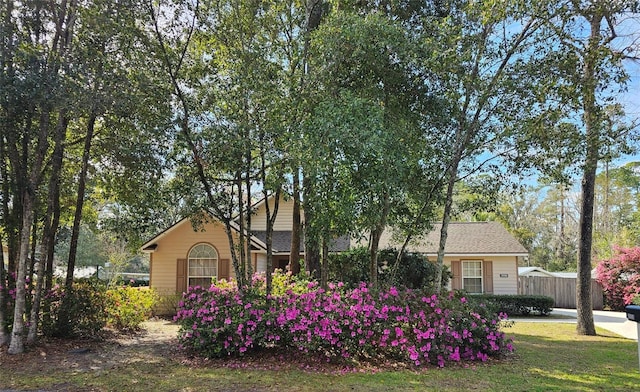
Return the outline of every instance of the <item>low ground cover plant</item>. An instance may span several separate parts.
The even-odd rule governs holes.
[[[498,356],[512,350],[511,342],[500,330],[501,320],[507,316],[496,314],[483,305],[469,301],[465,297],[428,295],[424,291],[391,288],[383,291],[373,291],[364,283],[355,289],[347,290],[342,284],[332,285],[325,291],[310,281],[302,293],[290,290],[282,295],[266,298],[259,290],[249,289],[242,292],[232,286],[192,287],[184,296],[175,319],[180,325],[179,341],[186,348],[204,357],[221,357],[242,355],[251,351],[274,348],[290,350],[309,356],[321,355],[329,361],[378,361],[393,360],[420,366],[431,364],[442,367],[447,363],[465,361],[486,361],[489,357]]]

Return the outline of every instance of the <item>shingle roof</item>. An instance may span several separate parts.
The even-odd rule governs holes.
[[[498,222],[451,222],[448,226],[448,233],[445,248],[445,255],[486,255],[490,254],[495,255],[505,254],[514,255],[524,255],[529,254],[525,247]],[[408,247],[409,251],[433,255],[437,254],[441,224],[435,224],[427,236],[412,242]],[[401,247],[401,241],[393,239],[390,230],[386,230],[380,241],[380,248],[389,247]]]

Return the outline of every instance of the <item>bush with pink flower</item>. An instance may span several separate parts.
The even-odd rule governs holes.
[[[365,283],[352,290],[347,290],[340,284],[331,286],[325,291],[314,282],[306,284],[304,292],[289,290],[285,294],[266,299],[262,291],[251,289],[241,292],[232,287],[190,288],[181,302],[175,319],[180,325],[180,342],[186,348],[205,357],[218,357],[234,356],[261,349],[277,348],[294,351],[310,357],[322,356],[331,361],[377,361],[392,360],[410,363],[416,366],[429,365],[444,366],[448,363],[466,361],[485,361],[513,350],[511,342],[501,331],[501,320],[507,316],[496,314],[476,302],[453,296],[441,297],[418,291],[395,289],[373,291]]]
[[[616,254],[609,259],[603,260],[599,262],[596,268],[596,279],[603,287],[605,294],[606,302],[612,309],[621,310],[627,305],[632,304],[635,298],[640,295],[640,247],[632,248],[616,248]]]

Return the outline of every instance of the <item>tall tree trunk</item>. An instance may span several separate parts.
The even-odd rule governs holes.
[[[79,175],[78,182],[77,194],[70,244],[69,253],[65,283],[65,287],[67,291],[71,290],[73,283],[79,235],[86,188],[86,183],[92,142],[93,138],[96,119],[97,115],[93,112],[88,121],[81,166],[81,171]],[[68,122],[65,112],[63,116],[65,124],[65,127]]]
[[[0,347],[8,344],[10,337],[6,323],[8,319],[7,297],[9,289],[8,286],[7,272],[5,268],[4,248],[3,233],[0,233],[0,248],[2,248],[2,253],[0,256]],[[2,228],[8,228],[9,214],[9,183],[7,175],[8,170],[6,165],[4,137],[0,136],[0,175],[3,180],[2,183]]]
[[[300,207],[302,204],[304,211],[304,224],[294,216],[294,225],[298,223],[294,230],[299,229],[300,234],[304,233],[304,254],[305,268],[308,274],[316,279],[320,279],[320,248],[319,239],[313,233],[313,226],[314,212],[307,202],[303,202],[300,193],[300,188],[298,187],[298,196],[294,188],[294,208],[296,207],[295,203],[298,203],[298,218],[300,215]],[[307,77],[310,73],[310,67],[308,59],[312,32],[316,30],[322,21],[326,13],[326,5],[324,0],[310,0],[306,2],[304,30],[304,40],[302,60],[303,73],[300,82],[300,87],[302,91],[311,86]],[[310,189],[313,185],[311,179],[303,175],[302,185],[303,193],[310,193]],[[291,255],[295,254],[299,255],[299,246],[301,239],[292,237],[292,246]],[[295,167],[294,181],[298,181],[299,186],[299,168]],[[301,267],[291,265],[293,271]],[[294,261],[294,265],[299,263],[299,259]],[[293,248],[296,244],[293,241],[297,241],[297,247]]]
[[[272,213],[268,203],[266,187],[264,191],[266,214],[266,223],[267,221],[266,234],[267,257],[266,264],[266,296],[268,301],[272,292],[272,281],[273,259],[273,235],[274,227],[278,212],[281,193],[281,188],[278,188],[274,196],[274,208]],[[263,184],[266,179],[266,175],[264,162],[264,158],[263,156],[262,165]]]
[[[371,232],[369,248],[370,254],[370,283],[374,288],[378,288],[378,252],[380,239],[385,229],[390,208],[390,198],[389,193],[385,191],[383,197],[380,219],[378,223]]]
[[[300,274],[300,255],[301,233],[302,229],[301,224],[300,195],[299,173],[297,167],[295,167],[293,175],[293,213],[292,222],[291,243],[289,263],[290,270],[293,276]]]
[[[313,225],[315,214],[313,207],[309,203],[305,203],[304,207],[305,215],[304,235],[305,249],[305,266],[308,273],[316,279],[320,280],[320,245],[318,236]],[[303,182],[303,187],[306,193],[312,193],[312,189],[313,185],[311,179],[304,177]]]
[[[90,156],[91,145],[93,136],[96,118],[96,114],[92,113],[88,121],[81,166],[81,171],[79,175],[78,182],[77,195],[72,230],[70,240],[69,256],[67,263],[67,270],[65,282],[65,293],[71,293],[73,286],[74,274],[79,234],[85,195],[86,181]],[[71,297],[68,295],[63,297],[59,312],[56,329],[60,335],[66,335],[69,330],[71,316],[70,312],[71,302],[70,304]],[[61,116],[65,128],[68,124],[67,113],[62,111]]]
[[[590,25],[590,36],[585,55],[585,61],[582,78],[584,116],[586,144],[586,158],[583,171],[579,244],[578,255],[578,275],[576,291],[577,315],[577,332],[581,335],[596,335],[591,298],[591,255],[593,231],[593,213],[595,194],[595,183],[597,166],[599,157],[600,134],[600,123],[596,101],[596,70],[600,44],[600,26],[604,16],[597,10],[589,21]]]
[[[59,221],[59,190],[60,176],[63,160],[63,143],[65,138],[67,125],[64,110],[60,114],[61,121],[58,122],[54,140],[55,144],[52,159],[52,167],[49,182],[49,192],[47,204],[47,210],[45,214],[44,219],[42,238],[40,246],[40,259],[37,265],[38,267],[36,273],[37,277],[30,318],[30,322],[29,331],[27,337],[27,344],[35,344],[38,334],[38,327],[40,323],[40,309],[43,287],[51,286],[51,282],[45,275],[45,264],[53,266],[53,244]],[[45,280],[50,282],[45,284]]]
[[[443,211],[437,257],[437,264],[435,282],[435,291],[439,293],[442,289],[442,279],[444,262],[445,248],[448,235],[448,226],[450,222],[453,200],[454,187],[457,180],[458,169],[462,154],[462,150],[459,146],[448,169],[448,179],[445,203]]]
[[[246,259],[247,281],[251,283],[253,274],[254,273],[251,258],[252,252],[251,248],[252,226],[252,208],[253,206],[251,194],[251,182],[252,156],[251,133],[249,127],[245,127],[247,128],[245,135],[245,153],[246,167],[245,180],[246,198],[245,202],[246,214],[246,231],[247,235],[246,244]],[[240,208],[243,209],[242,204],[240,204]]]
[[[237,205],[239,208],[238,223],[239,221],[239,244],[237,245],[240,259],[241,279],[237,279],[238,285],[244,288],[248,281],[247,270],[247,263],[246,252],[247,248],[246,227],[246,215],[249,212],[245,210],[243,196],[244,196],[243,187],[242,174],[239,170],[236,175],[237,187],[238,187],[237,196]]]
[[[0,254],[0,347],[6,345],[9,341],[10,336],[6,327],[6,319],[7,321],[6,313],[7,309],[6,284],[6,273],[4,265],[5,264],[4,255],[4,250]],[[2,236],[0,232],[0,248],[3,248]]]
[[[24,335],[26,304],[26,292],[25,288],[26,282],[26,272],[30,248],[30,239],[34,213],[33,208],[35,195],[30,190],[26,190],[23,195],[23,218],[20,245],[18,268],[16,279],[16,294],[14,312],[14,317],[10,343],[8,351],[9,354],[19,354],[24,352]]]
[[[322,238],[322,250],[321,257],[320,276],[320,280],[321,286],[324,290],[328,290],[328,263],[329,245],[329,241],[331,240],[330,236],[325,234]]]
[[[20,230],[20,246],[16,279],[16,296],[14,308],[14,317],[10,343],[8,351],[9,354],[19,354],[24,352],[24,333],[27,297],[25,288],[30,249],[31,231],[34,221],[34,211],[36,203],[37,191],[41,183],[44,158],[49,147],[49,139],[50,111],[46,107],[40,114],[36,148],[32,152],[33,160],[30,170],[25,162],[13,162],[14,165],[23,165],[21,170],[23,174],[29,172],[29,177],[25,179],[25,185],[21,191],[22,224]],[[25,132],[23,139],[23,158],[29,156],[30,147],[26,137],[32,132]]]

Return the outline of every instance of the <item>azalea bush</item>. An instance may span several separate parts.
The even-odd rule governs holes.
[[[49,310],[42,316],[42,330],[44,335],[68,338],[73,337],[93,337],[106,326],[105,304],[106,300],[106,287],[103,282],[93,279],[79,279],[74,282],[70,291],[65,290],[64,286],[56,285],[45,296],[46,305],[44,308]],[[65,303],[68,308],[70,319],[68,324],[60,321]]]
[[[599,262],[596,268],[596,279],[603,287],[607,304],[614,310],[623,310],[625,306],[631,304],[635,298],[640,294],[640,247],[632,248],[617,248],[614,256],[609,259],[603,260]]]
[[[417,366],[431,364],[443,367],[450,362],[485,360],[513,350],[511,343],[500,330],[501,320],[507,316],[495,314],[481,304],[471,303],[463,297],[427,295],[422,291],[390,289],[378,292],[372,290],[364,283],[352,290],[346,290],[342,284],[331,285],[327,291],[320,289],[314,281],[306,284],[306,292],[299,293],[289,290],[282,295],[270,297],[268,301],[259,290],[251,289],[241,292],[232,287],[190,288],[184,296],[175,319],[180,325],[180,341],[184,347],[206,357],[221,357],[244,354],[249,351],[275,347],[292,350],[308,356],[322,355],[329,361],[349,360],[366,361],[393,360],[412,363]]]
[[[128,286],[118,286],[106,290],[106,296],[105,309],[107,317],[107,324],[113,328],[122,331],[130,331],[139,329],[141,324],[149,318],[152,314],[152,310],[156,304],[158,297],[154,289],[139,288]]]

